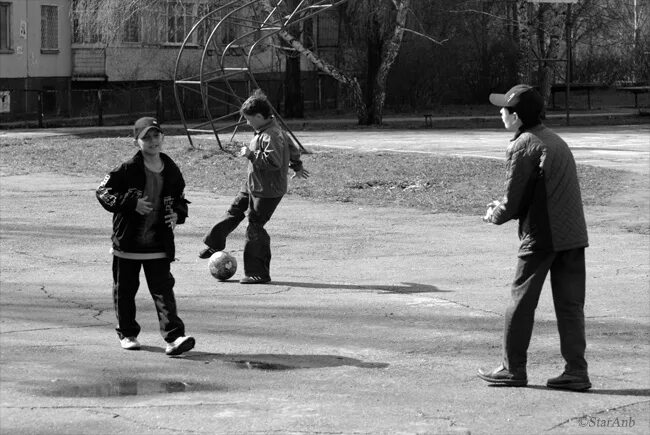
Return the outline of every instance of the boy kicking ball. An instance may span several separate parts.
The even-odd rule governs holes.
[[[110,172],[97,189],[96,196],[102,206],[113,215],[112,251],[113,255],[113,299],[118,324],[116,329],[122,348],[129,350],[141,349],[137,337],[141,329],[136,320],[135,298],[139,285],[140,268],[144,269],[146,280],[158,314],[160,332],[167,343],[166,355],[178,355],[193,348],[195,344],[195,338],[185,335],[185,326],[178,316],[173,288],[175,281],[170,271],[170,264],[175,257],[174,230],[176,225],[184,223],[188,213],[184,192],[185,182],[178,167],[171,158],[162,152],[163,134],[160,126],[154,118],[144,117],[134,123],[134,141],[140,149],[133,157]]]
[[[240,156],[247,160],[247,178],[235,199],[220,221],[214,225],[204,238],[205,248],[200,251],[199,258],[208,259],[215,253],[225,248],[227,236],[242,222],[248,212],[248,222],[244,250],[244,278],[240,279],[240,284],[264,284],[270,282],[270,263],[271,259],[270,238],[264,226],[269,221],[287,190],[287,178],[290,167],[294,172],[293,177],[305,179],[309,177],[309,172],[303,168],[299,150],[280,127],[272,115],[272,108],[262,91],[258,90],[243,103],[240,112],[250,126],[256,131],[249,145],[241,147]]]

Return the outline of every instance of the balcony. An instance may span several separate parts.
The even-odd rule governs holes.
[[[99,48],[95,47],[73,47],[72,52],[72,81],[103,81],[107,80],[106,69],[106,51],[104,47]]]

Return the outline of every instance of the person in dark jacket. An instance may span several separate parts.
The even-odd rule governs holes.
[[[560,339],[561,353],[566,362],[563,374],[547,381],[547,387],[574,390],[585,390],[591,387],[585,355],[586,346],[584,316],[585,284],[585,248],[589,245],[581,195],[574,156],[565,141],[543,124],[541,120],[544,108],[542,96],[533,88],[526,85],[517,85],[504,94],[490,94],[490,102],[500,108],[505,129],[516,132],[507,149],[507,171],[506,192],[504,197],[489,204],[484,221],[499,225],[514,219],[518,219],[520,244],[516,274],[511,290],[511,301],[505,316],[502,364],[492,371],[480,369],[477,376],[490,383],[513,386],[527,386],[527,352],[533,329],[535,311],[546,276],[550,272],[552,292]]]
[[[290,140],[272,115],[272,108],[266,97],[261,91],[257,90],[242,105],[240,113],[256,132],[249,145],[241,147],[240,156],[247,160],[247,178],[240,191],[223,217],[208,231],[203,240],[206,246],[199,253],[199,258],[206,259],[225,248],[227,236],[243,221],[248,210],[248,222],[244,252],[244,277],[240,280],[240,284],[262,284],[270,282],[270,263],[271,259],[270,238],[264,226],[269,221],[282,198],[286,194],[288,185],[287,177],[290,167],[294,172],[293,178],[309,178],[309,172],[303,168],[298,147]]]
[[[146,280],[158,314],[160,332],[167,343],[166,354],[177,355],[192,349],[195,344],[195,338],[185,335],[185,326],[177,314],[177,308],[173,289],[175,281],[170,271],[170,264],[175,258],[174,229],[176,225],[184,223],[188,214],[187,202],[184,197],[185,182],[178,167],[170,157],[160,151],[164,142],[162,130],[155,118],[143,117],[134,123],[134,140],[140,150],[130,159],[111,171],[104,179],[96,191],[96,196],[102,206],[113,215],[112,253],[113,257],[113,299],[118,324],[116,329],[122,348],[135,351],[141,347],[137,337],[141,329],[136,320],[135,296],[139,287],[140,268],[144,269]]]

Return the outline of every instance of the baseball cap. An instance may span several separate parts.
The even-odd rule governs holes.
[[[141,138],[151,129],[156,129],[162,133],[162,130],[158,122],[155,118],[151,117],[143,117],[139,119],[134,123],[133,133],[134,131],[134,137],[136,140]]]
[[[542,114],[544,107],[544,102],[542,97],[536,89],[528,85],[520,84],[513,87],[507,92],[504,94],[491,93],[488,100],[494,105],[500,107],[507,107],[530,114]]]

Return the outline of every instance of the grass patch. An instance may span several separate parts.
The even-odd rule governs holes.
[[[505,167],[504,161],[476,158],[404,153],[365,153],[340,150],[317,151],[302,158],[312,175],[310,179],[290,182],[290,195],[320,202],[339,202],[363,205],[415,208],[435,213],[453,213],[473,215],[483,215],[487,203],[503,194]],[[130,138],[99,138],[66,136],[32,139],[4,139],[0,144],[1,170],[5,175],[47,172],[96,176],[98,183],[109,170],[135,153],[137,149]],[[200,149],[190,149],[184,136],[166,137],[165,150],[180,166],[189,189],[210,190],[225,194],[235,194],[245,176],[246,164],[242,159],[220,151],[212,141],[204,143]],[[579,165],[579,174],[585,205],[606,205],[615,193],[629,187],[629,174],[623,171]]]

